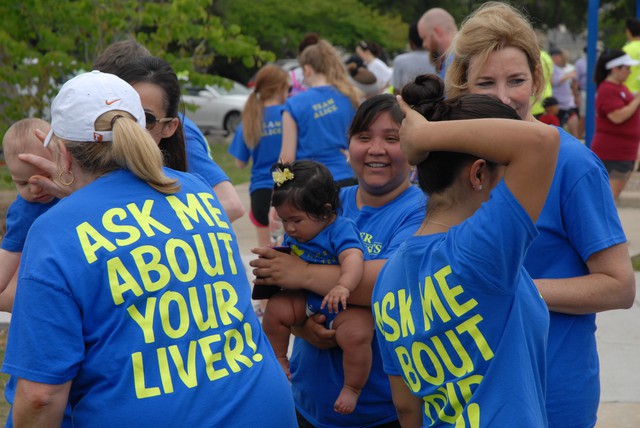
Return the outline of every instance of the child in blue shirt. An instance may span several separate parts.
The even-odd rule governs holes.
[[[279,292],[270,298],[263,320],[263,327],[286,374],[290,377],[287,353],[291,328],[304,323],[307,317],[317,313],[325,314],[327,328],[335,329],[337,342],[343,351],[344,385],[334,405],[334,410],[339,413],[348,414],[354,411],[358,397],[368,378],[372,360],[373,321],[371,312],[366,308],[350,306],[347,311],[346,300],[361,281],[363,270],[363,249],[357,228],[353,220],[337,215],[340,206],[338,189],[329,170],[321,163],[310,161],[299,161],[288,164],[276,163],[273,175],[275,184],[272,199],[272,204],[283,223],[285,231],[284,246],[291,246],[291,252],[309,263],[328,264],[340,264],[341,274],[338,284],[324,297],[308,292],[297,290]]]
[[[7,211],[6,226],[6,232],[0,244],[0,311],[11,312],[17,284],[17,274],[23,249],[27,234],[33,222],[43,213],[57,203],[58,199],[47,193],[39,186],[28,183],[32,175],[49,176],[45,172],[39,170],[31,164],[21,161],[17,156],[22,153],[29,153],[51,159],[51,154],[36,136],[34,131],[39,130],[46,133],[50,130],[50,124],[42,119],[28,118],[16,122],[8,129],[3,138],[2,145],[7,168],[16,187],[18,195]],[[5,388],[5,397],[8,403],[12,404],[15,393],[16,379],[12,375]],[[6,427],[13,427],[11,411],[7,419]],[[70,418],[65,418],[62,426],[70,426]]]
[[[242,114],[242,122],[238,127],[228,151],[234,158],[237,168],[245,168],[251,161],[251,175],[249,189],[251,207],[249,217],[256,229],[258,246],[270,246],[269,223],[270,204],[273,185],[271,174],[271,167],[278,159],[282,145],[282,116],[283,106],[289,87],[288,74],[275,64],[268,64],[258,71],[253,92],[249,95]]]
[[[19,153],[30,153],[50,159],[51,155],[35,135],[36,128],[47,133],[50,127],[49,123],[40,119],[31,118],[18,121],[9,128],[3,138],[3,149],[6,165],[19,195],[7,210],[6,233],[0,245],[0,290],[2,294],[0,298],[0,310],[11,312],[16,283],[14,276],[18,269],[22,251],[28,230],[35,219],[58,201],[55,197],[48,194],[40,187],[29,183],[30,177],[34,175],[47,175],[33,166],[17,158]]]

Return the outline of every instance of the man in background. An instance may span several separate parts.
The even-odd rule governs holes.
[[[457,33],[457,28],[455,20],[451,14],[442,8],[433,8],[426,11],[422,16],[418,22],[418,31],[422,41],[422,46],[429,51],[433,63],[441,78],[444,79],[448,65],[452,61],[452,56],[447,52],[451,45],[454,38]]]
[[[430,60],[430,55],[429,51],[423,48],[421,39],[418,30],[417,22],[410,25],[408,34],[410,51],[399,55],[394,58],[393,65],[393,71],[391,79],[391,84],[396,94],[400,94],[404,85],[414,81],[415,77],[423,74],[436,73],[435,67]]]

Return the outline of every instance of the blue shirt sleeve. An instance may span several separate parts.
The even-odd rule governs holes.
[[[242,123],[240,123],[237,128],[231,143],[227,152],[237,159],[243,162],[248,162],[251,157],[251,152],[247,146],[245,142],[243,132]]]
[[[564,220],[564,226],[569,239],[574,245],[585,263],[594,253],[626,241],[625,235],[619,219],[606,174],[603,168],[596,167],[583,176],[574,186],[564,203],[562,209]]]
[[[208,144],[203,134],[191,120],[185,116],[182,116],[185,139],[185,146],[187,158],[187,164],[188,172],[196,173],[205,178],[210,185],[212,187],[224,181],[231,181],[226,174],[215,162],[211,157]]]
[[[16,199],[10,206],[7,212],[6,223],[6,233],[2,240],[0,248],[12,252],[22,252],[26,239],[28,231],[33,223],[42,213],[46,212],[49,208],[57,203],[58,199],[46,204],[32,202],[28,202],[18,195]]]

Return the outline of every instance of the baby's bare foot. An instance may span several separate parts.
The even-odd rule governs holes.
[[[338,398],[334,404],[334,410],[338,413],[344,414],[348,414],[352,413],[355,409],[359,395],[360,395],[360,391],[346,385],[342,389],[340,393]]]

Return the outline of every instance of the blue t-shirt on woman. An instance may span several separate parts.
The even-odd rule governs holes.
[[[228,152],[237,159],[246,163],[252,159],[252,166],[249,190],[250,194],[259,189],[273,189],[273,181],[271,170],[272,165],[277,162],[281,151],[282,143],[282,117],[283,105],[266,106],[263,111],[263,119],[261,137],[257,145],[250,149],[244,139],[244,134],[242,123],[238,126]]]
[[[180,181],[181,189],[173,195],[161,194],[126,170],[112,171],[66,197],[34,222],[24,249],[3,371],[29,381],[56,385],[72,381],[69,396],[74,426],[108,427],[121,426],[155,427],[160,426],[243,426],[296,427],[295,414],[290,388],[253,310],[248,282],[232,227],[210,186],[196,175],[165,169],[165,174]]]
[[[387,262],[380,273],[373,292],[372,305],[385,373],[402,378],[412,393],[422,401],[423,426],[471,427],[478,428],[509,427],[546,427],[547,423],[545,407],[546,341],[549,318],[546,305],[532,280],[523,267],[523,261],[527,250],[537,233],[534,223],[511,193],[502,180],[490,197],[473,216],[444,233],[410,237]]]
[[[296,156],[296,160],[313,160],[323,164],[332,172],[334,180],[338,181],[353,178],[354,174],[351,168],[347,163],[345,153],[348,146],[348,130],[356,111],[349,98],[332,86],[319,86],[310,88],[304,92],[287,99],[284,110],[288,112],[296,123],[298,136]]]

